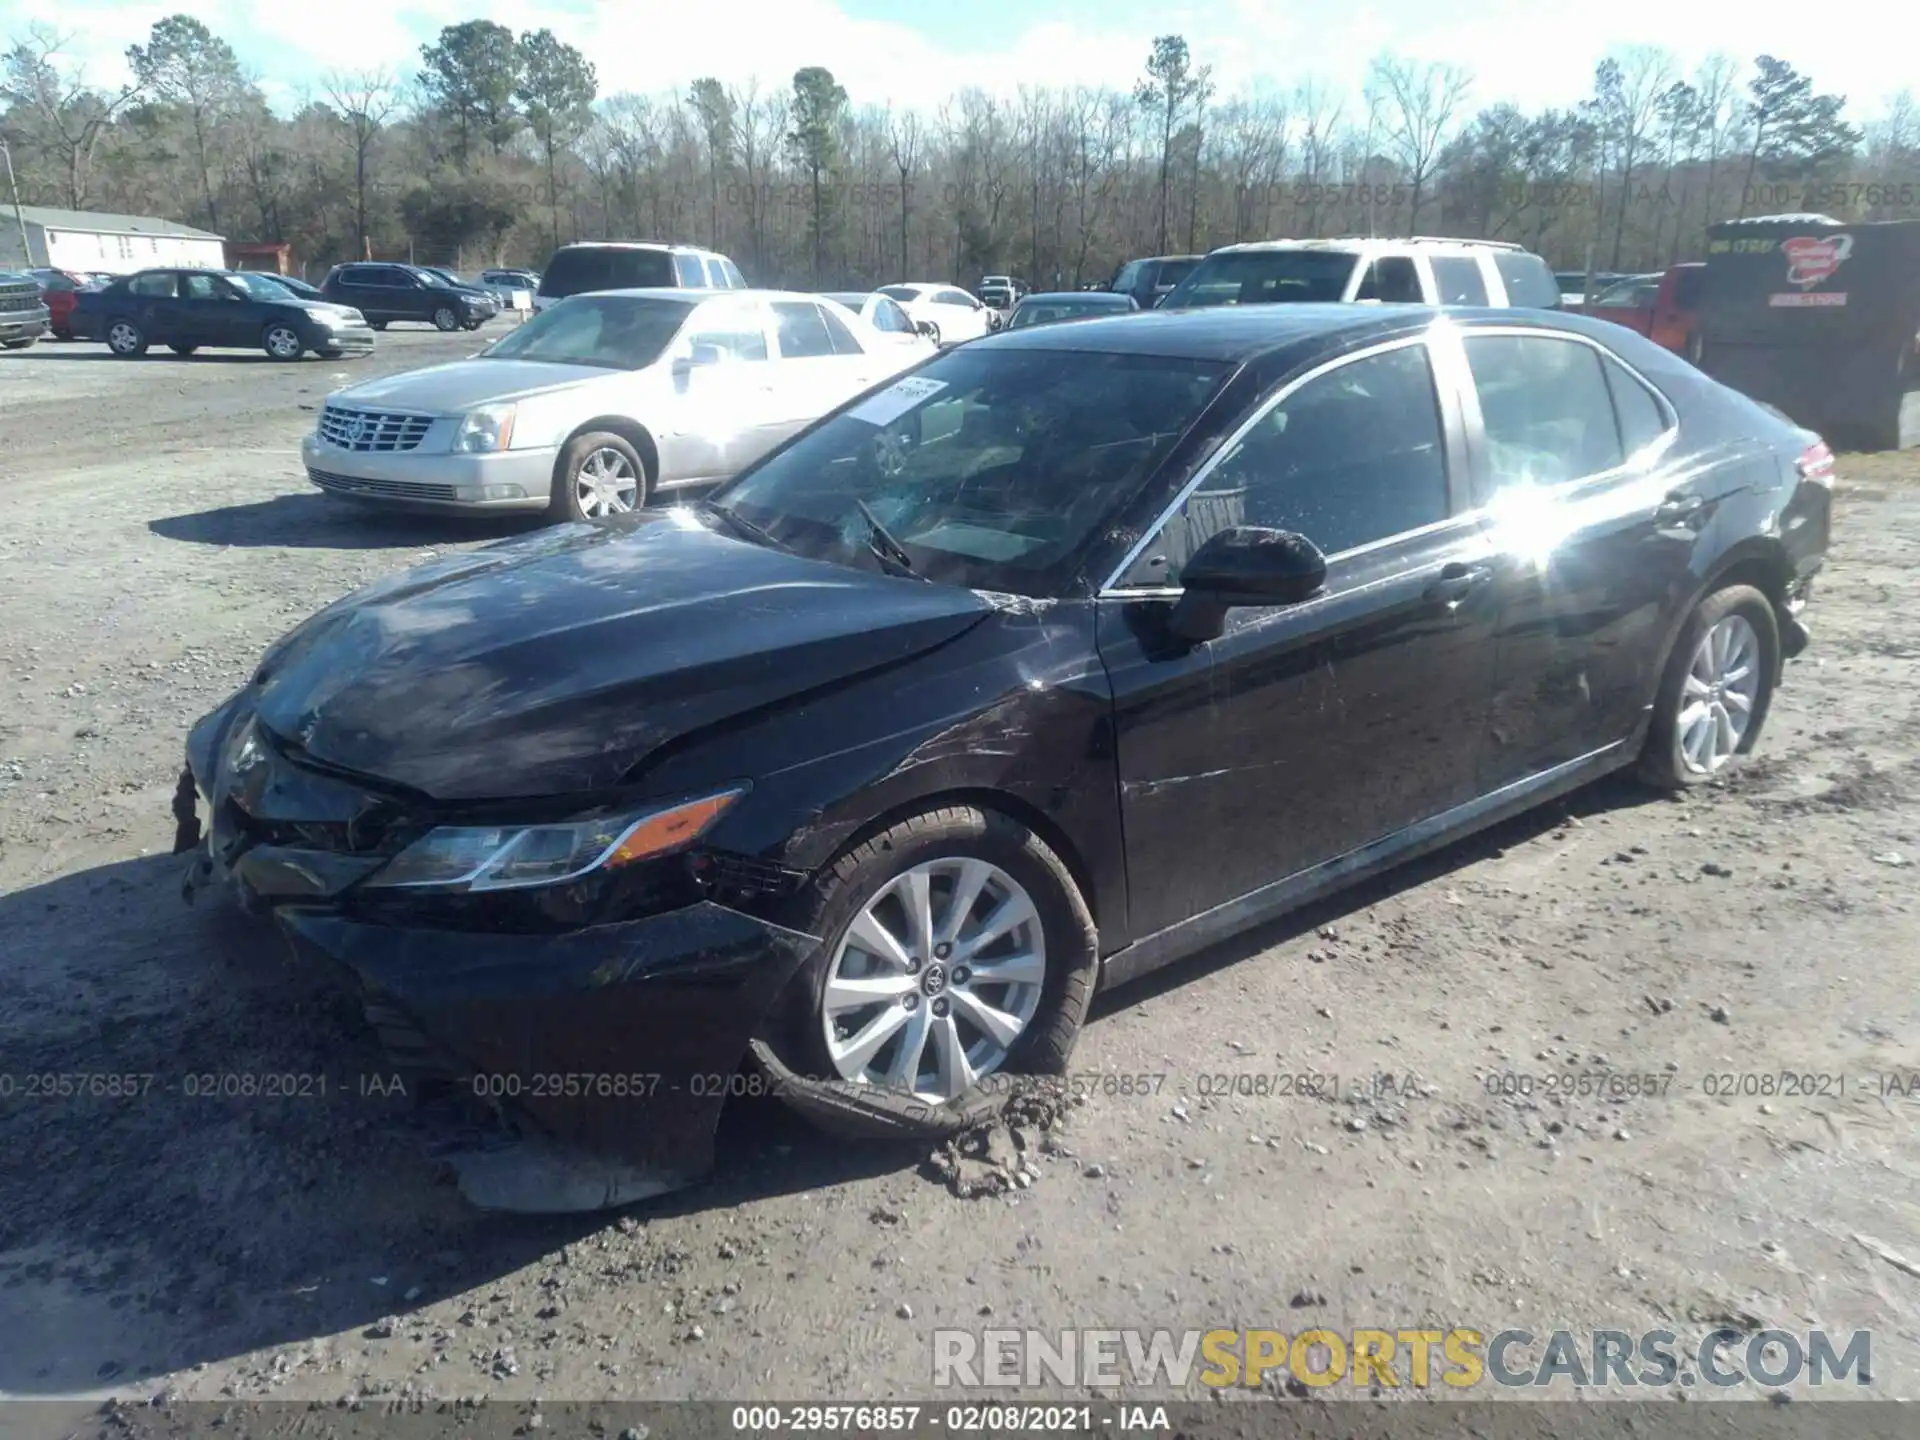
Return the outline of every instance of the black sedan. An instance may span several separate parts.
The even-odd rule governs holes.
[[[1132,295],[1103,291],[1076,291],[1035,294],[1024,297],[1013,310],[1007,328],[1011,329],[1134,312],[1141,308]]]
[[[833,1124],[927,1134],[994,1103],[1006,1077],[1063,1069],[1095,992],[1612,771],[1630,767],[1663,788],[1707,782],[1756,743],[1784,662],[1809,643],[1802,615],[1828,542],[1831,458],[1823,442],[1618,326],[1538,312],[1303,306],[1133,316],[1009,332],[935,357],[815,423],[696,507],[560,528],[397,574],[324,610],[272,647],[250,683],[193,730],[176,810],[193,888],[223,877],[274,914],[303,955],[355,977],[388,1044],[502,1105],[526,1137],[520,1161],[468,1170],[467,1193],[482,1204],[561,1209],[640,1197],[701,1176],[727,1096],[772,1093]]]
[[[375,337],[361,313],[349,307],[301,298],[274,280],[258,273],[186,269],[151,269],[120,278],[102,288],[79,293],[70,321],[75,338],[104,341],[113,354],[130,360],[144,355],[153,344],[164,345],[178,355],[188,356],[203,348],[259,348],[274,360],[296,361],[309,351],[328,358],[371,353]]]

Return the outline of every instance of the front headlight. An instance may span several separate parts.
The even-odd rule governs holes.
[[[349,316],[332,308],[317,306],[304,307],[304,313],[317,324],[331,328],[348,322]]]
[[[459,452],[480,453],[503,451],[510,447],[515,411],[513,404],[480,407],[470,412],[463,418],[454,441],[454,449]]]
[[[676,804],[550,825],[436,828],[404,851],[365,884],[376,887],[426,888],[466,893],[556,885],[670,854],[695,842],[746,792],[742,787]]]

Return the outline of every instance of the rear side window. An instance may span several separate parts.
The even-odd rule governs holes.
[[[1562,484],[1594,476],[1623,464],[1621,436],[1598,349],[1583,343],[1554,336],[1466,335],[1463,340],[1481,407],[1488,451],[1488,475],[1476,478],[1480,504],[1513,489]]]
[[[1646,385],[1615,361],[1607,360],[1603,367],[1612,393],[1624,451],[1631,457],[1661,437],[1669,427],[1663,407]]]
[[[832,338],[819,307],[800,301],[776,301],[772,307],[777,321],[779,350],[783,358],[809,358],[834,355],[835,350]]]
[[[1527,252],[1497,251],[1493,257],[1496,270],[1500,276],[1507,293],[1507,302],[1510,307],[1560,309],[1562,304],[1560,283],[1539,256]],[[1571,285],[1571,289],[1580,290],[1585,284],[1583,275]]]
[[[1485,306],[1489,298],[1478,261],[1471,257],[1437,257],[1430,260],[1437,292],[1437,304],[1446,305]]]
[[[675,274],[679,285],[688,288],[703,288],[708,284],[701,257],[693,254],[681,253],[673,256]]]
[[[844,355],[858,355],[866,353],[850,328],[834,311],[832,305],[819,305],[815,307],[828,333],[835,354]]]
[[[743,274],[729,258],[722,256],[720,259],[729,287],[743,289],[750,288]]]
[[[173,298],[176,293],[176,278],[172,272],[153,272],[134,276],[128,283],[127,288],[133,294],[151,298]]]
[[[730,283],[722,263],[718,257],[708,256],[702,260],[706,278],[704,283],[711,288],[721,289],[730,288]]]
[[[539,293],[542,297],[556,299],[609,287],[610,272],[604,250],[585,248],[557,250],[550,259],[540,282]]]

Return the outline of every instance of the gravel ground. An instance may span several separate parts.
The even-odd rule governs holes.
[[[381,1069],[353,1012],[257,921],[180,899],[168,807],[187,726],[238,685],[263,648],[302,615],[391,568],[509,532],[361,514],[310,491],[296,449],[318,401],[348,379],[469,354],[477,338],[390,331],[371,360],[285,366],[238,355],[116,363],[95,347],[44,345],[0,363],[0,1071],[155,1075],[140,1098],[0,1098],[0,1396],[327,1400],[360,1396],[889,1398],[930,1394],[934,1327],[1397,1327],[1872,1330],[1874,1396],[1920,1398],[1916,1104],[1873,1078],[1920,1070],[1920,697],[1915,678],[1920,455],[1843,458],[1835,553],[1811,614],[1816,643],[1790,673],[1757,759],[1727,783],[1672,801],[1610,782],[1101,1001],[1075,1067],[1114,1078],[1055,1123],[1037,1119],[1019,1185],[972,1185],[990,1166],[823,1141],[773,1106],[729,1115],[718,1175],[703,1188],[617,1216],[529,1222],[468,1211],[432,1157],[442,1121],[399,1097],[360,1093],[355,1077]],[[1498,1076],[1574,1069],[1665,1076],[1654,1096],[1496,1095]],[[182,1078],[203,1071],[325,1075],[325,1099],[188,1099]],[[1724,1096],[1719,1077],[1786,1072],[1845,1080],[1845,1093]],[[1277,1094],[1269,1075],[1337,1075],[1339,1093]]]

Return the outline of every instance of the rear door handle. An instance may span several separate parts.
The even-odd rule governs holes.
[[[1442,568],[1439,578],[1427,587],[1424,597],[1430,602],[1457,606],[1473,592],[1491,583],[1494,575],[1493,567],[1486,564],[1472,564],[1457,561],[1448,563]]]

